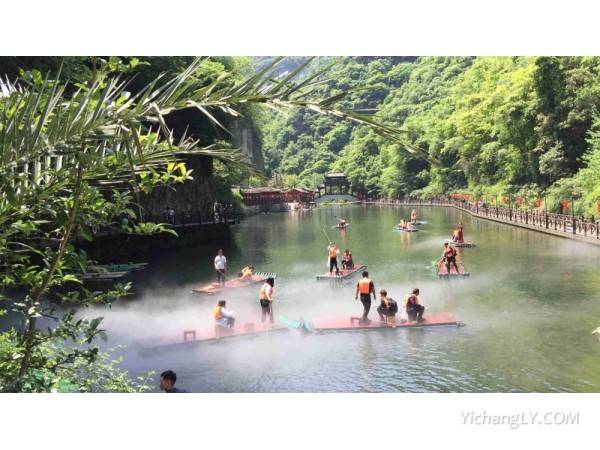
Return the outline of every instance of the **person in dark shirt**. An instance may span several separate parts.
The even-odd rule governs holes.
[[[171,370],[167,370],[160,374],[160,389],[167,393],[186,393],[187,391],[179,389],[174,386],[176,382],[177,378],[176,374]]]

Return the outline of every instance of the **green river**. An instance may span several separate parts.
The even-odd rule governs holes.
[[[171,369],[178,374],[178,387],[194,392],[600,392],[600,343],[590,332],[600,325],[600,248],[476,218],[451,208],[418,207],[419,219],[427,222],[418,233],[397,233],[391,229],[402,218],[409,218],[411,208],[369,205],[323,207],[307,213],[278,213],[253,216],[232,228],[232,242],[166,252],[151,260],[151,266],[139,273],[135,298],[124,300],[109,309],[91,310],[85,314],[104,316],[111,344],[127,343],[124,366],[133,374]],[[406,329],[310,335],[293,332],[141,353],[139,345],[166,336],[182,336],[182,330],[212,328],[211,307],[222,297],[235,312],[240,325],[260,318],[256,287],[212,297],[193,295],[190,290],[212,280],[212,261],[219,247],[223,247],[232,271],[253,263],[259,271],[276,272],[274,315],[310,319],[361,315],[361,303],[353,298],[355,281],[336,287],[316,282],[315,275],[325,272],[327,236],[352,252],[356,262],[366,263],[377,290],[384,288],[398,301],[413,287],[420,287],[422,302],[430,312],[450,312],[467,325],[461,328]],[[460,256],[471,277],[463,280],[439,280],[429,265],[441,256],[443,242],[459,220],[465,225],[465,239],[479,246],[462,250]],[[332,227],[341,216],[351,224],[345,232]],[[374,319],[378,316],[372,307],[370,317]]]

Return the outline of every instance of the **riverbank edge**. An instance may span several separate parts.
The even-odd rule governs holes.
[[[387,206],[437,207],[455,208],[456,209],[467,213],[474,217],[499,223],[518,227],[558,237],[574,240],[600,247],[600,241],[596,239],[556,230],[541,228],[526,224],[513,222],[502,220],[498,218],[482,215],[465,208],[452,204],[421,202],[396,203],[388,202],[372,202],[364,201],[363,204],[367,204]]]

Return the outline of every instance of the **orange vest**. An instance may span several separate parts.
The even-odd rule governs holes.
[[[367,278],[362,278],[358,283],[358,285],[359,293],[369,295],[370,293],[370,288],[371,280]]]
[[[329,257],[332,258],[336,258],[337,256],[337,247],[333,246],[335,247],[329,247]]]
[[[213,313],[215,320],[220,320],[222,317],[221,307],[217,305],[213,309]]]

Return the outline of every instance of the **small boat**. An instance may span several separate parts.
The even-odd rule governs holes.
[[[333,227],[339,229],[344,229],[348,227],[349,225],[349,223],[339,224],[339,223]]]
[[[273,273],[268,273],[256,272],[250,279],[244,280],[237,278],[226,281],[223,285],[214,282],[199,288],[191,290],[194,293],[200,294],[213,295],[231,289],[235,289],[247,287],[265,282],[269,278],[275,278],[278,276]]]
[[[112,263],[110,264],[101,264],[90,266],[90,270],[91,269],[95,271],[118,272],[123,272],[138,271],[144,269],[149,263]]]
[[[404,229],[398,226],[394,226],[396,227],[393,227],[393,231],[404,232],[417,232],[420,230],[416,229]]]
[[[289,328],[278,324],[266,324],[264,325],[259,322],[250,322],[231,328],[227,328],[216,325],[211,329],[199,330],[184,330],[182,335],[176,336],[164,337],[157,339],[138,342],[139,347],[143,350],[148,351],[168,349],[173,347],[190,346],[209,343],[214,343],[235,338],[250,337],[290,331]]]
[[[466,272],[462,263],[457,262],[458,267],[459,265],[460,272],[457,272],[453,264],[450,267],[450,273],[448,273],[444,261],[440,261],[437,266],[438,274],[438,278],[461,278],[470,276],[470,273]]]
[[[319,333],[352,331],[371,330],[385,330],[403,328],[419,328],[449,326],[464,326],[464,323],[457,321],[453,314],[447,313],[438,313],[424,316],[422,322],[402,322],[390,323],[377,320],[371,320],[363,322],[361,317],[338,318],[317,320],[313,322],[296,321],[290,321],[290,325],[294,322],[299,324],[297,327],[292,325],[293,328],[300,328],[300,325],[304,331]]]
[[[339,270],[339,275],[334,272],[331,274],[328,272],[325,273],[316,277],[317,281],[329,280],[334,281],[339,281],[348,279],[362,270],[366,268],[366,264],[355,263],[353,268],[348,270],[342,269]]]
[[[448,240],[444,242],[446,242],[455,247],[462,248],[471,248],[476,247],[476,244],[468,242],[456,242],[452,240]]]
[[[87,281],[92,280],[101,281],[105,281],[117,279],[122,278],[130,273],[129,271],[119,271],[115,272],[86,272],[76,275],[82,280]]]

